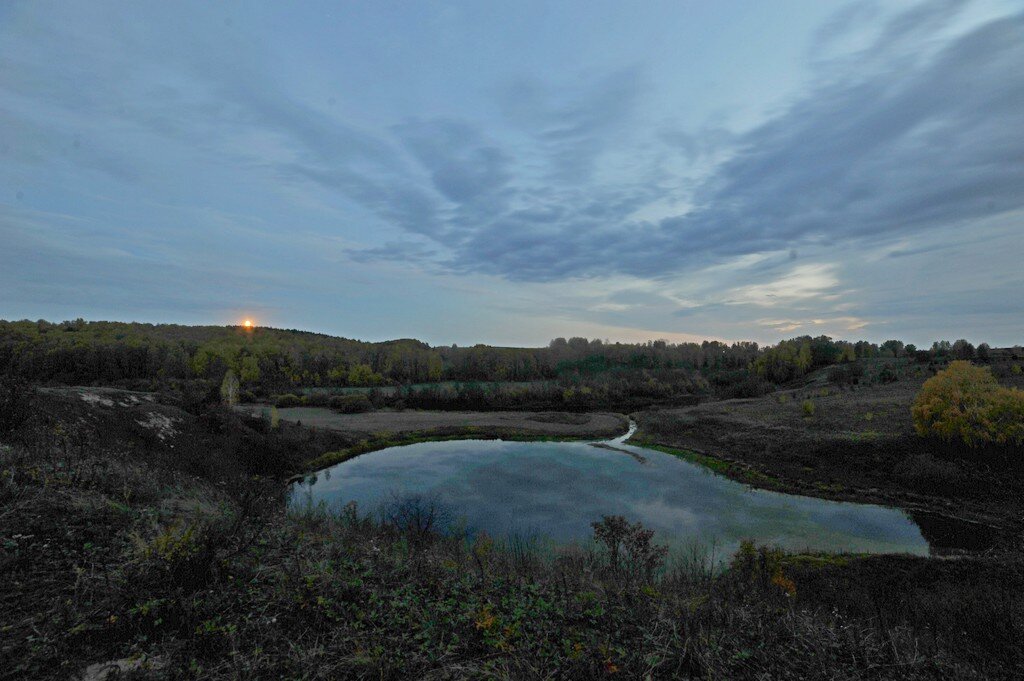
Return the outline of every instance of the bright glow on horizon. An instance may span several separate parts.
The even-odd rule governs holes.
[[[253,329],[255,325],[252,319],[245,319],[242,324],[242,326],[248,330],[249,330]]]

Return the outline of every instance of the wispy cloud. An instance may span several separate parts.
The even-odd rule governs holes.
[[[528,35],[546,67],[523,66],[528,55],[486,50],[481,44],[506,37],[506,26],[478,38],[474,54],[445,55],[458,69],[439,70],[433,34],[414,46],[398,48],[421,33],[402,16],[369,6],[351,9],[341,30],[356,44],[366,26],[393,25],[386,51],[369,56],[336,43],[305,44],[326,19],[305,8],[276,23],[270,5],[226,21],[228,12],[209,4],[122,7],[13,3],[0,24],[0,249],[1,279],[23,307],[53,300],[108,299],[129,306],[230,305],[233,299],[335,296],[355,282],[431,281],[416,293],[451,311],[451,280],[460,280],[463,328],[476,329],[476,310],[499,310],[527,290],[518,317],[572,320],[583,328],[639,329],[734,338],[829,328],[848,331],[970,317],[972,324],[1011,333],[1023,246],[1011,238],[1024,202],[1024,14],[999,14],[996,4],[954,0],[914,4],[899,12],[881,3],[855,3],[815,30],[779,39],[806,41],[803,85],[737,128],[725,114],[684,125],[703,97],[714,100],[716,86],[692,86],[697,77],[680,61],[677,80],[691,82],[682,99],[642,44],[627,54],[607,40],[587,63],[568,63],[551,35]],[[709,37],[719,81],[731,75],[730,47]],[[459,40],[457,12],[444,16],[445,40]],[[945,264],[970,255],[970,268]],[[412,313],[396,299],[393,316]]]

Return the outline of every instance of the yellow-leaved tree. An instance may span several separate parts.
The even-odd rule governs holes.
[[[912,413],[916,430],[921,436],[936,436],[947,441],[959,441],[970,447],[992,444],[1024,446],[1024,392],[1000,386],[987,368],[977,367],[966,361],[953,361],[947,368],[925,382],[912,407]]]

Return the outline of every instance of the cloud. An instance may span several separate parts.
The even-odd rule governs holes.
[[[424,206],[420,221],[447,220],[447,228],[426,231],[448,255],[440,265],[457,273],[481,272],[519,281],[549,281],[620,274],[649,277],[677,275],[740,256],[778,251],[796,254],[798,248],[898,240],[1024,207],[1024,68],[1024,14],[998,18],[949,37],[949,25],[959,3],[925,4],[890,19],[856,55],[860,61],[831,62],[808,91],[780,114],[735,139],[733,153],[695,187],[689,212],[651,222],[636,217],[645,207],[675,196],[652,156],[645,159],[653,181],[639,183],[635,176],[614,186],[597,181],[600,157],[613,145],[608,138],[621,128],[637,124],[634,105],[643,92],[636,71],[623,71],[564,102],[552,102],[551,89],[532,82],[518,83],[505,98],[506,113],[514,123],[551,147],[538,158],[518,156],[482,139],[482,133],[451,121],[417,124],[399,132],[430,173],[437,195],[462,207],[446,218]],[[763,304],[801,289],[792,281],[737,289],[739,299]],[[669,139],[686,154],[696,158],[710,152],[689,136],[660,132],[660,145]],[[536,162],[551,169],[540,185],[530,170]],[[821,41],[837,39],[837,24],[823,31]],[[800,295],[810,299],[826,285]],[[570,168],[569,157],[580,159],[578,167]]]
[[[510,179],[509,160],[499,148],[482,140],[479,131],[463,122],[447,120],[426,121],[411,121],[396,127],[396,132],[405,145],[430,174],[433,187],[448,200],[460,204],[474,203],[497,195]]]
[[[749,133],[743,140],[743,149],[700,189],[700,209],[678,222],[678,233],[701,240],[713,254],[785,247],[802,241],[840,243],[867,237],[889,238],[958,223],[1021,207],[1024,202],[1024,163],[1024,139],[1014,131],[1024,128],[1024,71],[1013,66],[1024,62],[1024,18],[1017,16],[993,21],[953,41],[929,61],[908,70],[881,69],[866,76],[856,74],[821,87],[777,119]],[[885,45],[873,45],[872,51],[885,51]],[[718,235],[728,233],[727,243]]]
[[[569,184],[583,183],[591,179],[599,156],[615,144],[615,137],[622,134],[634,119],[639,102],[647,88],[643,69],[639,66],[630,66],[595,79],[584,79],[582,83],[553,85],[536,80],[521,79],[508,87],[501,100],[506,117],[514,126],[527,134],[534,144],[543,148],[547,179]]]
[[[493,284],[492,309],[529,287],[533,302],[524,317],[546,304],[597,328],[678,329],[739,339],[747,329],[853,324],[962,312],[981,320],[980,310],[1009,329],[1019,283],[1011,240],[979,245],[991,232],[985,221],[1024,210],[1024,14],[990,17],[977,2],[922,2],[894,15],[883,3],[851,5],[811,37],[805,86],[751,128],[731,129],[728,114],[685,128],[691,112],[665,115],[675,85],[651,80],[658,70],[614,49],[584,72],[560,63],[543,70],[508,59],[497,68],[474,62],[450,81],[481,90],[469,97],[430,75],[431,65],[401,63],[399,70],[425,76],[422,91],[345,58],[295,43],[312,18],[297,12],[295,26],[262,26],[268,14],[240,14],[233,29],[205,5],[114,12],[57,3],[42,11],[24,5],[0,31],[0,94],[0,202],[48,211],[46,218],[0,213],[0,240],[9,243],[7,280],[35,302],[61,298],[45,286],[100,286],[96,273],[112,270],[111,286],[159,298],[187,278],[187,297],[202,298],[200,281],[228,298],[277,287],[301,270],[325,289],[358,271],[370,281],[379,260],[398,264],[378,272],[461,281],[475,293],[481,280]],[[924,266],[973,252],[971,268]],[[248,263],[226,290],[224,262]]]
[[[792,334],[796,332],[809,333],[820,335],[824,327],[847,334],[861,330],[869,325],[868,321],[853,316],[840,316],[838,317],[802,319],[778,319],[764,318],[755,320],[755,323],[761,326],[770,328],[781,334]]]
[[[348,253],[351,258],[359,262],[371,262],[379,260],[399,260],[404,262],[425,263],[431,263],[436,255],[436,251],[425,244],[415,242],[404,241],[400,242],[387,242],[383,246],[360,249],[348,249]]]
[[[819,300],[836,298],[835,290],[839,282],[835,273],[836,267],[832,264],[806,264],[797,266],[782,276],[774,280],[735,288],[725,294],[726,301],[730,304],[748,304],[763,307],[772,307],[782,304],[815,299]]]

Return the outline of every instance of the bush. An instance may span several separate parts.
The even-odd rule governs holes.
[[[361,393],[346,395],[338,395],[331,398],[329,404],[330,408],[341,413],[361,413],[374,410],[374,405],[366,395]]]
[[[864,372],[864,366],[858,363],[852,363],[845,365],[838,365],[831,368],[828,373],[828,380],[838,385],[854,384],[858,383]]]
[[[1017,389],[1000,388],[993,396],[988,415],[991,424],[994,443],[1002,445],[1006,444],[1019,445],[1024,444],[1024,392]]]
[[[977,367],[966,361],[953,361],[948,367],[925,382],[912,407],[915,428],[920,436],[935,436],[947,441],[959,441],[971,448],[991,444],[1018,446],[1024,444],[1024,392],[1000,386],[987,368]]]
[[[815,411],[815,406],[814,402],[808,399],[802,403],[802,412],[805,417],[810,417],[814,415]]]
[[[641,523],[631,524],[622,516],[610,516],[604,515],[601,521],[592,523],[595,540],[604,546],[607,552],[610,570],[614,576],[623,578],[628,582],[633,581],[650,582],[655,572],[662,567],[668,551],[667,546],[652,543],[654,531],[643,527]]]
[[[279,408],[286,408],[300,406],[302,405],[302,400],[297,395],[291,394],[286,394],[276,397],[275,406]]]
[[[897,373],[891,366],[887,365],[878,373],[877,378],[878,382],[885,384],[896,382],[899,378]]]
[[[332,398],[328,395],[324,393],[312,393],[303,397],[302,400],[303,405],[314,407],[326,407],[330,406],[331,400]]]
[[[730,563],[728,578],[741,588],[747,590],[753,587],[762,592],[762,596],[772,592],[788,597],[796,596],[796,583],[784,574],[782,562],[784,555],[780,549],[766,546],[756,546],[752,540],[742,540]]]
[[[774,385],[756,375],[751,375],[739,381],[722,387],[717,390],[719,396],[725,399],[742,398],[750,398],[759,397],[768,394],[774,390]]]

